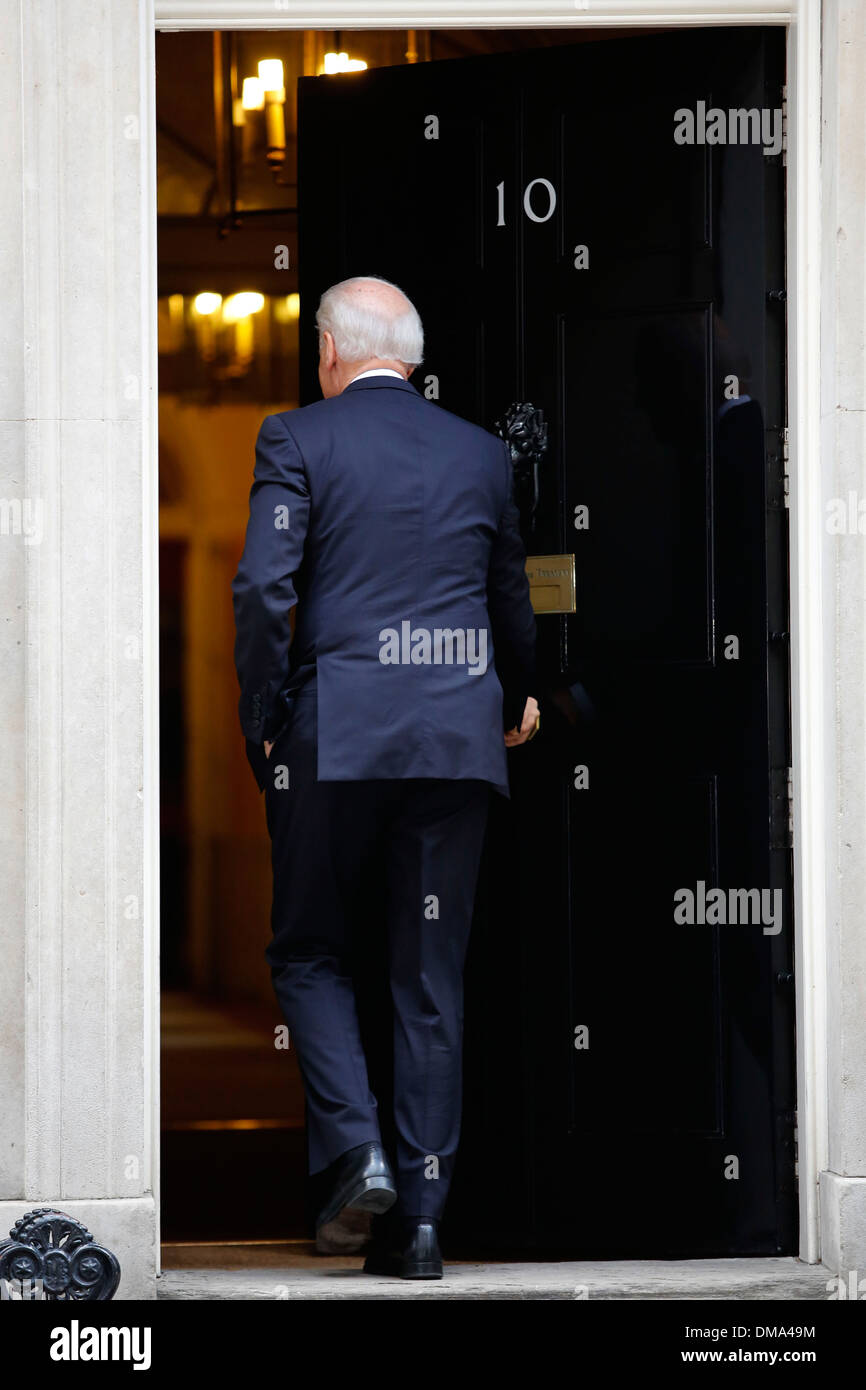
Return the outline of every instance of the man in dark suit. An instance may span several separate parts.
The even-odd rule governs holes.
[[[329,1171],[330,1195],[317,1219],[320,1230],[348,1211],[391,1212],[364,1268],[416,1278],[442,1277],[437,1232],[457,1152],[461,1103],[463,973],[490,788],[508,796],[506,750],[532,737],[539,723],[534,691],[535,627],[511,487],[511,454],[502,440],[425,400],[407,379],[422,357],[423,335],[418,313],[402,292],[386,281],[364,276],[333,286],[322,298],[318,313],[322,402],[266,418],[259,432],[245,548],[233,586],[241,722],[250,761],[265,798],[273,865],[272,940],[266,952],[277,996],[295,1047],[306,1091],[310,1173]],[[376,1100],[370,1090],[351,970],[364,872],[374,855],[381,856],[394,1030],[394,1168],[382,1144]]]

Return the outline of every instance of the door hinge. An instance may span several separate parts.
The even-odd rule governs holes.
[[[790,849],[793,845],[793,768],[771,768],[770,846],[772,850]]]
[[[782,1169],[779,1175],[779,1192],[784,1193],[797,1192],[799,1187],[798,1114],[796,1110],[777,1111],[777,1139],[781,1152],[786,1155],[789,1161],[782,1164]]]
[[[769,455],[771,470],[767,503],[770,508],[789,508],[789,431],[787,426],[778,429],[778,451]]]
[[[763,149],[765,159],[774,163],[779,157],[782,168],[787,167],[788,117],[787,86],[783,86],[779,89],[779,105],[769,109],[765,108],[760,114],[762,127],[762,139],[767,139],[763,128],[764,118],[767,114],[772,118],[773,134],[773,145],[764,144]],[[779,148],[775,149],[775,138],[776,134],[775,117],[780,111],[781,117],[781,139]],[[771,103],[775,94],[771,87],[765,89],[765,100]]]

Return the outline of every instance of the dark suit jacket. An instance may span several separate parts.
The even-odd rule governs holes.
[[[425,400],[410,383],[387,375],[354,381],[337,397],[265,418],[258,437],[245,547],[233,584],[240,721],[260,788],[268,769],[261,743],[273,739],[287,719],[293,688],[312,675],[318,686],[318,780],[409,778],[483,779],[508,795],[503,729],[518,724],[527,695],[534,693],[535,625],[511,485],[511,455],[502,440]],[[297,625],[291,638],[289,612],[297,602]]]

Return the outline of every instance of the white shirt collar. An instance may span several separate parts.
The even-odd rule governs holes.
[[[401,380],[405,380],[402,374],[394,369],[379,368],[375,369],[369,369],[352,378],[352,382],[360,380],[366,377],[385,375],[396,377]]]

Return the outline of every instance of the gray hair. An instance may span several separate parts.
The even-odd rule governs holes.
[[[423,360],[424,337],[422,323],[415,307],[399,287],[379,277],[363,276],[345,280],[327,289],[321,298],[316,317],[316,325],[320,336],[326,329],[332,335],[338,357],[349,364],[376,358],[401,362],[408,366],[418,366]],[[365,293],[361,286],[382,286],[396,294],[390,295]],[[401,296],[405,306],[401,310],[397,296]],[[389,308],[389,299],[396,307],[396,312]]]

